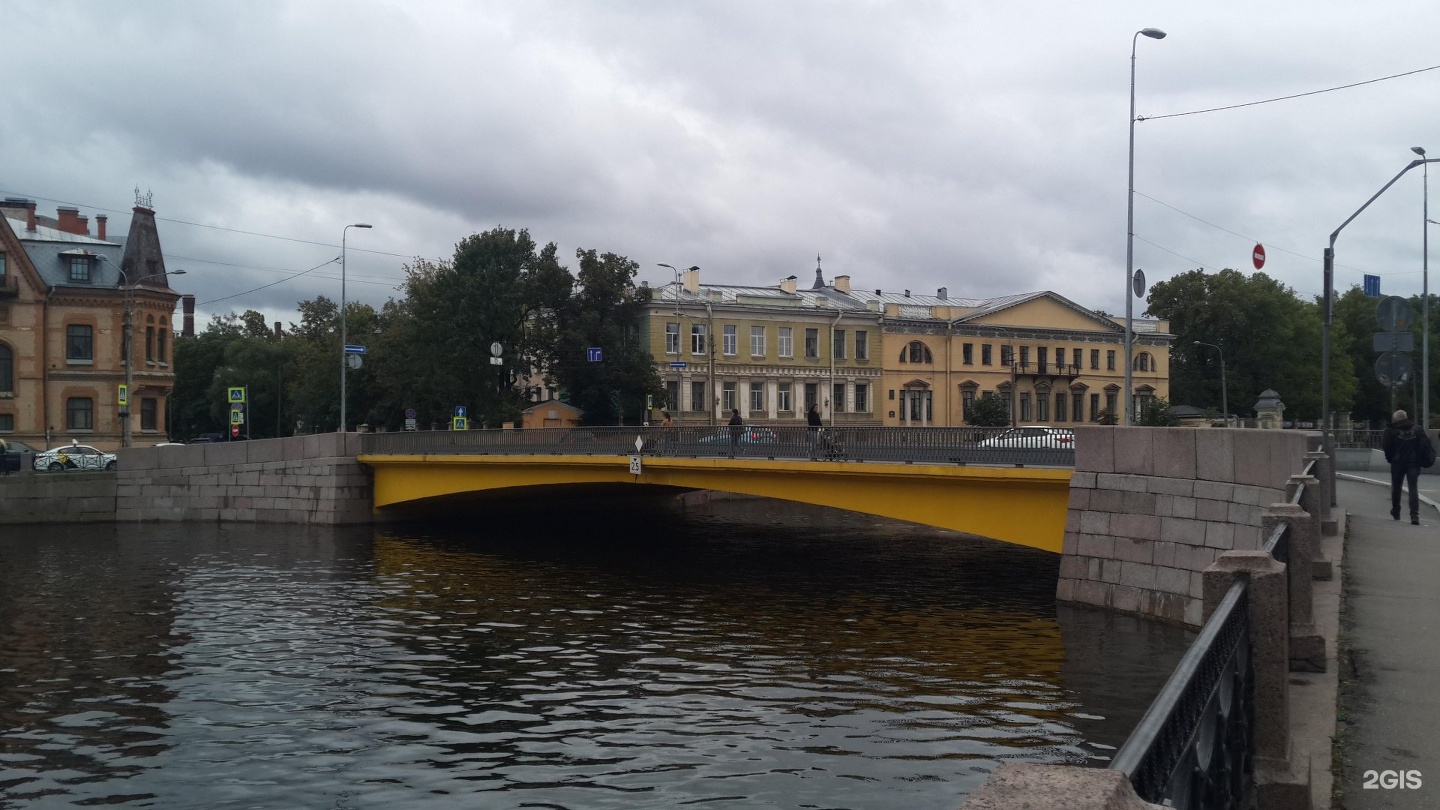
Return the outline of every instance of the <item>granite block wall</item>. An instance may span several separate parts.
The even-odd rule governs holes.
[[[1076,472],[1073,479],[1056,600],[1103,607],[1198,627],[1202,624],[1203,586],[1201,572],[1224,551],[1257,549],[1261,543],[1262,512],[1268,505],[1284,501],[1287,477],[1303,470],[1308,434],[1295,431],[1229,430],[1202,428],[1124,428],[1080,425],[1076,430]]]
[[[15,474],[0,476],[0,525],[36,523],[83,523],[108,522],[114,520],[118,472],[68,472],[55,473]]]
[[[295,523],[334,525],[372,523],[372,483],[370,473],[355,460],[360,449],[358,435],[333,433],[290,438],[167,447],[135,448],[121,451],[115,489],[114,519],[124,521],[225,521]]]

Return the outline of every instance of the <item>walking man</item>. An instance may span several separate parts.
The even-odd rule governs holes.
[[[741,451],[741,440],[744,430],[744,423],[742,418],[738,409],[732,409],[732,415],[728,422],[731,444],[731,455],[732,457]]]
[[[1382,445],[1386,460],[1390,464],[1391,476],[1391,515],[1394,520],[1400,520],[1401,495],[1402,485],[1408,481],[1409,495],[1409,511],[1412,524],[1419,525],[1419,497],[1417,487],[1420,470],[1431,466],[1434,461],[1434,449],[1423,429],[1410,420],[1405,410],[1396,410],[1393,415],[1391,424],[1385,433]]]

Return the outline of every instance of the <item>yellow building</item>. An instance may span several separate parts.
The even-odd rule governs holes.
[[[992,299],[951,298],[943,287],[933,296],[853,289],[848,276],[837,276],[827,285],[818,270],[814,284],[803,291],[792,276],[773,288],[701,284],[699,270],[683,271],[677,281],[657,289],[649,308],[648,336],[672,415],[682,422],[723,422],[735,407],[749,423],[802,423],[809,403],[818,402],[827,425],[962,426],[970,403],[989,392],[1007,400],[1013,424],[1062,425],[1097,421],[1105,414],[1119,415],[1124,379],[1124,321],[1083,307],[1055,293],[1042,291]],[[1165,321],[1134,319],[1132,378],[1135,413],[1147,398],[1168,397],[1169,353],[1173,338]]]
[[[819,403],[825,424],[880,425],[877,397],[882,365],[878,313],[818,280],[813,288],[802,291],[794,275],[771,288],[701,284],[700,270],[689,270],[675,282],[658,288],[649,306],[647,330],[651,353],[664,384],[666,407],[680,424],[723,423],[736,408],[748,423],[804,425],[808,406]]]
[[[108,450],[120,446],[123,430],[119,390],[125,380],[124,329],[127,308],[132,316],[131,376],[128,411],[135,443],[162,441],[166,435],[165,404],[174,383],[172,317],[178,295],[169,288],[152,209],[137,203],[124,241],[110,240],[104,215],[96,217],[97,234],[91,236],[89,219],[73,208],[60,208],[54,218],[38,215],[33,200],[7,199],[0,203],[0,435],[43,449],[73,440]]]

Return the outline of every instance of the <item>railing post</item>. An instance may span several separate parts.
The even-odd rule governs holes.
[[[1307,463],[1312,460],[1316,461],[1313,475],[1321,480],[1320,515],[1326,536],[1335,534],[1335,528],[1332,507],[1337,505],[1336,494],[1336,472],[1333,457],[1319,450],[1315,450],[1306,453],[1304,458]]]
[[[1312,526],[1311,530],[1314,543],[1312,547],[1312,578],[1319,580],[1329,580],[1334,576],[1331,562],[1325,559],[1321,545],[1321,537],[1324,532],[1323,508],[1323,481],[1318,474],[1318,463],[1315,474],[1310,476],[1302,475],[1292,475],[1287,483],[1286,492],[1288,501],[1295,503],[1294,493],[1296,489],[1303,486],[1299,502],[1299,506],[1310,515]]]
[[[1033,808],[1065,808],[1069,810],[1161,810],[1161,806],[1148,803],[1137,796],[1128,778],[1118,771],[1068,766],[1008,762],[1001,765],[962,806],[962,810],[1025,810]]]
[[[1264,551],[1251,551],[1227,551],[1203,571],[1203,598],[1205,617],[1209,618],[1239,576],[1248,576],[1247,602],[1254,685],[1254,711],[1252,734],[1258,807],[1266,808],[1310,807],[1308,757],[1296,760],[1299,770],[1291,766],[1288,703],[1289,659],[1289,624],[1286,567]]]
[[[1296,672],[1324,672],[1326,667],[1325,640],[1315,630],[1313,612],[1313,557],[1319,538],[1313,518],[1297,504],[1287,502],[1270,506],[1262,514],[1262,536],[1269,536],[1277,526],[1285,525],[1287,534],[1288,558],[1286,562],[1287,602],[1289,617],[1289,669]]]

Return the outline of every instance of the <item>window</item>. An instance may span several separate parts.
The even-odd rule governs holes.
[[[1090,395],[1090,411],[1092,420],[1096,418],[1100,411],[1100,396],[1097,392]]]
[[[1083,350],[1079,348],[1075,348],[1073,351],[1073,356],[1072,365],[1077,372],[1083,365]]]
[[[792,383],[780,383],[777,388],[777,411],[782,412],[789,413],[793,412],[792,397]]]
[[[702,381],[692,381],[691,388],[691,411],[704,412],[708,410],[708,403],[706,397],[706,383]]]
[[[982,357],[981,364],[988,366],[993,365],[992,350],[991,344],[982,344]]]
[[[66,357],[69,362],[92,362],[94,349],[93,334],[93,327],[88,325],[71,324],[67,326]]]
[[[14,418],[13,414],[0,414],[0,432],[14,432]]]
[[[868,413],[870,409],[869,405],[868,388],[868,384],[862,383],[856,383],[854,391],[854,397],[853,410],[857,413]]]
[[[1100,367],[1100,349],[1092,349],[1090,353],[1090,368],[1097,371]]]
[[[841,360],[846,359],[846,343],[845,330],[832,330],[832,350],[834,359]]]
[[[974,388],[962,388],[961,392],[962,406],[962,411],[961,415],[962,421],[970,411],[975,402],[976,394]]]
[[[966,343],[962,345],[962,363],[965,365],[973,365],[974,355],[973,350],[974,346],[970,343]]]
[[[855,333],[855,360],[868,360],[868,332],[857,330]]]
[[[737,383],[733,382],[724,382],[722,385],[722,400],[721,404],[725,413],[728,413],[737,407]]]
[[[819,355],[818,342],[818,328],[806,328],[804,337],[805,343],[805,357],[818,359]]]
[[[153,431],[157,430],[157,400],[153,398],[143,398],[140,403],[141,431]]]
[[[147,362],[154,362],[155,358],[155,328],[152,326],[146,326],[145,351],[145,358]]]
[[[900,362],[929,364],[933,363],[933,356],[930,349],[923,342],[917,341],[912,341],[903,348],[900,357]]]
[[[1046,372],[1046,368],[1048,364],[1048,347],[1037,347],[1037,360],[1038,372],[1042,374]]]
[[[846,412],[846,392],[844,383],[841,383],[832,385],[831,413],[841,413]]]
[[[1036,392],[1036,415],[1037,421],[1044,423],[1049,421],[1049,397],[1048,393],[1040,392]]]
[[[1055,393],[1055,421],[1059,422],[1063,422],[1067,421],[1068,413],[1068,408],[1067,395],[1064,393]]]
[[[666,354],[679,354],[680,348],[680,324],[677,322],[667,322],[665,325],[665,348],[664,350]]]
[[[1115,350],[1107,350],[1107,369],[1112,371],[1116,369],[1116,354]]]
[[[5,281],[6,267],[6,254],[2,251],[0,251],[0,285]]]
[[[703,324],[692,324],[691,334],[692,342],[692,354],[699,355],[704,355],[706,352],[707,325]]]
[[[1000,364],[1007,367],[1014,365],[1014,354],[1013,347],[1008,345],[1002,345],[1000,348]]]
[[[157,358],[159,363],[163,365],[168,364],[167,343],[167,330],[161,328],[157,330]]]
[[[736,325],[728,324],[722,326],[722,351],[725,356],[734,356],[738,354],[738,328]]]
[[[12,349],[5,345],[0,345],[0,393],[11,393],[15,391],[14,380],[14,355]]]
[[[888,398],[891,402],[896,400],[896,391],[893,389],[889,389],[888,394]]]
[[[761,326],[752,326],[750,330],[750,354],[754,357],[762,357],[766,354],[765,341],[765,327]]]
[[[793,357],[793,348],[792,327],[779,327],[778,332],[778,349],[780,357],[789,358]]]
[[[1106,401],[1106,409],[1111,416],[1118,419],[1120,415],[1117,412],[1117,394],[1113,392],[1107,392],[1105,397]]]
[[[69,261],[69,281],[73,283],[89,284],[91,281],[91,263],[89,257],[71,257]]]
[[[1019,351],[1020,355],[1020,365],[1022,370],[1028,368],[1029,364],[1029,346],[1022,346]]]
[[[818,385],[814,383],[806,383],[804,390],[804,409],[807,414],[811,407],[817,403],[818,399]]]
[[[1031,414],[1031,395],[1027,392],[1022,392],[1019,396],[1019,419],[1023,422],[1028,422],[1032,421]]]
[[[1141,352],[1136,357],[1134,363],[1134,370],[1139,371],[1154,371],[1153,367],[1152,356],[1147,352]]]
[[[1075,393],[1072,397],[1072,421],[1077,422],[1084,422],[1084,395],[1081,393]]]
[[[68,398],[66,404],[66,424],[67,430],[74,431],[85,430],[93,430],[93,400],[89,398]]]
[[[677,380],[670,380],[665,382],[666,390],[665,404],[667,409],[674,411],[680,411],[680,382]]]
[[[749,385],[749,403],[751,412],[765,412],[765,384],[762,382],[751,382]]]

